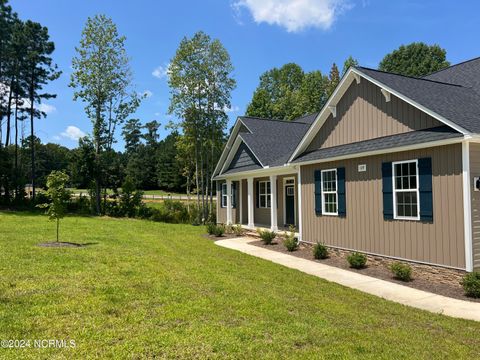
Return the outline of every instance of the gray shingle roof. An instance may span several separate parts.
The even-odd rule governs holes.
[[[473,89],[458,85],[435,81],[424,78],[414,78],[380,71],[362,67],[357,67],[359,71],[406,96],[421,105],[433,111],[470,132],[480,133],[480,95],[476,93]]]
[[[351,155],[364,152],[379,150],[386,150],[392,148],[429,142],[460,137],[464,136],[445,125],[441,127],[415,131],[394,135],[348,144],[332,147],[314,150],[303,154],[295,159],[293,163],[316,160],[324,160],[341,156]]]
[[[250,148],[264,166],[279,166],[284,165],[298,144],[306,133],[311,124],[313,115],[291,121],[271,120],[252,117],[240,117],[241,120],[253,133],[243,133],[239,135],[242,139]]]
[[[453,65],[445,69],[436,72],[426,76],[423,78],[425,79],[444,82],[459,85],[473,89],[477,94],[480,94],[480,57],[463,62]]]

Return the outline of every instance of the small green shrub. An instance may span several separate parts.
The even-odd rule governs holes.
[[[291,252],[297,250],[299,245],[297,240],[295,237],[295,228],[296,227],[290,226],[290,231],[285,233],[283,243],[287,250]]]
[[[216,225],[214,229],[213,234],[217,237],[222,237],[224,235],[225,231],[225,226],[223,225]]]
[[[366,255],[358,252],[352,252],[347,258],[347,260],[351,267],[356,269],[360,269],[366,266],[367,259]]]
[[[315,259],[324,259],[328,258],[328,251],[327,247],[323,244],[322,243],[318,243],[314,245],[313,250],[313,255]]]
[[[268,245],[272,244],[273,240],[275,239],[277,235],[276,232],[272,231],[257,229],[257,232],[261,238],[264,243],[264,244]]]
[[[476,298],[480,298],[480,272],[473,272],[465,275],[461,281],[461,285],[462,285],[466,295],[472,297]]]
[[[244,234],[244,230],[241,225],[242,224],[238,224],[234,226],[232,226],[233,235],[234,233],[237,236],[242,236]]]
[[[216,227],[216,224],[212,223],[210,223],[206,225],[206,228],[207,232],[209,235],[213,235],[215,231]]]
[[[410,265],[403,263],[399,262],[395,262],[390,265],[390,269],[396,278],[403,281],[409,281],[413,278],[411,276],[412,272],[412,269]]]

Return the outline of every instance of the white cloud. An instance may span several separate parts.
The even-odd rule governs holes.
[[[85,136],[86,134],[76,126],[71,125],[67,127],[65,131],[60,134],[62,137],[71,139],[72,140],[76,141]]]
[[[55,106],[44,103],[40,103],[37,109],[47,114],[49,114],[57,110]]]
[[[161,116],[161,113],[159,112],[154,113],[155,116]]]
[[[230,107],[226,107],[226,105],[223,110],[227,113],[235,113],[239,111],[240,110],[239,106],[234,105]]]
[[[248,9],[256,23],[260,23],[264,22],[271,25],[277,25],[283,27],[289,32],[298,32],[310,27],[324,29],[329,29],[341,13],[353,7],[349,0],[237,0],[232,3],[233,10],[238,14],[242,8]]]
[[[167,78],[169,74],[170,69],[169,71],[170,63],[159,66],[153,70],[152,75],[157,78],[160,79]]]

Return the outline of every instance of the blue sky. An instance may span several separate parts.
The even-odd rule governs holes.
[[[82,104],[73,101],[73,91],[68,86],[71,71],[70,64],[87,17],[100,13],[108,15],[117,25],[120,33],[127,37],[126,45],[134,75],[135,88],[139,92],[147,91],[152,94],[143,102],[136,115],[144,123],[154,119],[162,123],[161,138],[169,132],[162,127],[172,118],[166,115],[169,102],[169,89],[163,70],[173,56],[181,39],[202,30],[221,41],[229,52],[235,68],[234,75],[238,83],[232,97],[232,108],[229,113],[231,126],[237,116],[243,114],[262,73],[270,68],[280,66],[288,62],[296,62],[307,71],[318,69],[327,74],[332,63],[342,64],[349,55],[355,56],[363,66],[376,67],[384,55],[401,45],[416,41],[422,41],[430,44],[437,43],[447,49],[448,60],[454,64],[480,55],[480,43],[478,38],[480,2],[474,1],[446,1],[319,0],[232,0],[170,1],[139,0],[135,1],[93,0],[74,1],[56,0],[10,0],[11,5],[22,19],[32,19],[48,27],[56,48],[54,59],[63,72],[62,76],[49,86],[48,90],[57,94],[57,98],[49,100],[43,105],[48,111],[48,117],[37,122],[37,134],[45,142],[56,142],[71,148],[76,146],[79,132],[87,133],[91,132],[91,124],[85,115]],[[123,145],[118,132],[117,148],[121,149]]]

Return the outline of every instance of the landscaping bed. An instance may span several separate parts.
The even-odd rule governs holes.
[[[476,302],[480,302],[480,299],[469,297],[465,295],[462,287],[459,282],[465,273],[463,271],[419,264],[409,263],[413,270],[413,280],[407,282],[395,279],[389,268],[390,263],[397,261],[377,256],[368,256],[368,261],[366,267],[362,269],[352,269],[347,261],[346,257],[350,252],[337,249],[329,248],[329,258],[318,260],[313,258],[313,245],[304,243],[301,243],[297,251],[288,252],[282,242],[283,238],[277,238],[272,245],[266,245],[260,239],[249,244],[272,250],[335,267],[403,285],[440,295],[458,299]]]

